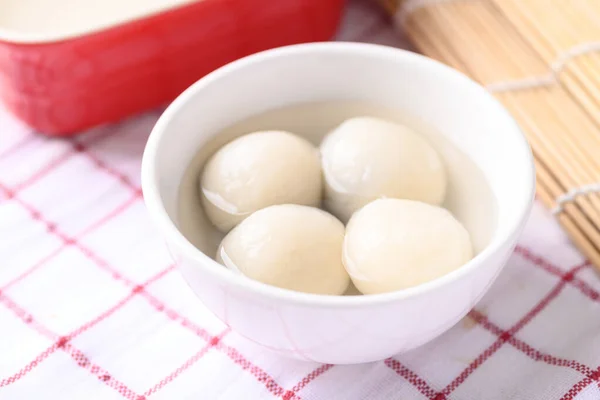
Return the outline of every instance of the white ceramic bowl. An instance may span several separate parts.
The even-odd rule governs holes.
[[[431,340],[450,328],[469,311],[490,287],[511,253],[528,215],[534,195],[534,170],[530,148],[515,122],[499,103],[480,86],[456,71],[428,58],[409,52],[383,46],[352,43],[315,43],[284,47],[252,55],[225,66],[198,81],[175,100],[160,118],[150,136],[143,158],[142,181],[145,200],[150,214],[164,235],[183,276],[204,304],[237,333],[276,352],[293,357],[334,364],[357,363],[379,360],[414,348]],[[294,103],[336,99],[370,101],[398,109],[429,123],[469,156],[483,172],[497,201],[498,213],[497,226],[489,245],[465,266],[445,276],[417,287],[395,292],[365,296],[329,296],[300,293],[269,286],[231,272],[197,249],[179,232],[177,225],[177,205],[178,189],[186,168],[199,148],[226,126],[255,114]]]

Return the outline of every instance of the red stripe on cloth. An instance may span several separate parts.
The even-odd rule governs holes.
[[[76,154],[81,153],[86,154],[87,150],[85,146],[77,142],[69,141],[70,147],[65,151],[45,165],[24,181],[16,185],[13,189],[15,193],[24,189],[34,184],[63,164]],[[117,130],[116,130],[97,137],[90,141],[87,145],[98,143],[116,134]]]
[[[567,283],[572,280],[576,272],[587,266],[587,263],[577,266],[573,268],[568,272],[562,276],[560,280],[548,294],[510,329],[500,335],[496,341],[476,358],[466,369],[445,388],[440,393],[447,395],[451,393],[459,386],[482,364],[500,348],[504,343],[508,342],[515,333],[521,329],[528,323],[554,299],[555,299]]]
[[[157,392],[171,382],[176,379],[179,375],[190,367],[202,358],[208,351],[219,343],[221,339],[227,335],[231,330],[228,328],[215,337],[208,343],[199,351],[191,357],[183,364],[170,374],[144,393],[144,396],[149,396]]]
[[[567,272],[540,256],[535,254],[530,250],[521,246],[516,246],[515,252],[536,266],[541,268],[549,273],[559,277],[562,277]],[[587,284],[586,282],[576,277],[574,277],[569,283],[576,287],[592,300],[597,301],[600,299],[600,293]],[[587,262],[585,267],[591,267],[591,263]]]
[[[157,310],[163,312],[170,318],[175,321],[179,320],[181,325],[191,330],[201,337],[208,341],[212,339],[211,335],[203,329],[198,327],[189,320],[179,314],[174,310],[167,308],[164,304],[151,294],[147,292],[143,286],[136,286],[133,282],[122,275],[119,271],[115,269],[89,249],[82,245],[74,239],[68,237],[57,230],[54,224],[48,222],[43,219],[42,214],[38,212],[28,204],[17,198],[14,199],[19,202],[19,204],[30,212],[33,218],[38,220],[43,223],[48,227],[48,231],[56,235],[63,241],[76,247],[99,267],[112,274],[113,278],[122,281],[127,284],[134,287],[135,290],[148,300],[150,304],[154,306]],[[253,371],[258,368],[245,359],[241,358],[241,362],[251,367],[250,372],[256,376]],[[239,360],[240,354],[237,360],[233,360],[237,363]],[[231,357],[231,352],[227,354]]]
[[[43,352],[39,354],[36,358],[12,376],[0,380],[0,387],[3,387],[12,384],[17,381],[30,372],[36,367],[44,360],[57,350],[58,347],[56,343],[55,343]]]
[[[59,336],[44,327],[35,320],[32,315],[28,313],[11,299],[7,297],[4,293],[0,292],[0,302],[4,304],[6,308],[15,314],[23,323],[32,327],[37,332],[44,336],[53,340],[56,340]],[[0,381],[0,387],[2,387],[13,383],[19,380],[30,372],[59,348],[59,341],[57,341],[48,348],[33,359],[33,360],[12,376],[5,378]]]
[[[11,299],[0,291],[0,301],[26,324],[30,325],[37,331],[44,336],[56,341],[53,345],[39,355],[32,361],[11,377],[3,379],[0,383],[0,387],[13,383],[27,374],[56,350],[65,346],[71,340],[108,317],[119,309],[138,293],[140,287],[143,288],[148,285],[163,277],[168,273],[174,270],[175,265],[171,265],[151,278],[141,285],[134,287],[131,293],[120,301],[97,317],[81,326],[65,336],[61,337],[47,329],[35,321],[33,317]]]
[[[108,213],[94,223],[78,234],[79,237],[86,235],[99,228],[134,204],[136,201],[142,198],[141,188],[133,194],[130,198],[121,204],[116,207]]]
[[[248,370],[259,382],[264,383],[268,390],[272,393],[278,396],[282,396],[285,392],[275,381],[272,377],[241,355],[237,350],[218,342],[214,347],[221,351],[245,370]],[[140,294],[147,299],[149,303],[159,311],[164,313],[172,320],[178,322],[183,326],[209,342],[216,339],[208,333],[205,329],[200,327],[173,309],[168,308],[166,305],[150,293],[145,290],[141,290]],[[300,399],[296,394],[288,399]]]
[[[55,339],[58,338],[58,335],[54,333],[35,320],[34,317],[23,308],[11,299],[4,293],[0,291],[0,300],[8,310],[12,312],[25,324],[31,326],[35,330],[42,335],[51,339]]]
[[[143,400],[146,398],[137,394],[126,385],[115,378],[108,372],[97,365],[92,363],[90,359],[82,352],[71,345],[67,343],[63,349],[75,361],[77,365],[89,371],[92,375],[96,376],[99,380],[109,387],[115,390],[128,400]]]
[[[588,262],[586,262],[573,268],[562,276],[560,280],[552,290],[512,328],[508,331],[510,335],[512,335],[523,327],[528,323],[556,297],[568,282],[571,282],[574,278],[577,272],[588,266]]]
[[[114,305],[95,318],[89,321],[78,328],[68,335],[70,339],[86,331],[108,317],[127,303],[131,298],[140,293],[140,287],[144,288],[165,276],[167,274],[171,272],[175,269],[175,265],[171,265],[146,281],[142,284],[134,287],[129,294]]]
[[[7,198],[10,199],[11,199],[15,196],[15,192],[11,190],[5,186],[1,184],[0,185],[0,190],[4,192],[5,193]]]
[[[508,336],[503,336],[497,340],[488,348],[483,352],[456,378],[445,388],[443,390],[441,393],[448,395],[452,392],[466,380],[472,373],[492,355],[508,340]]]
[[[260,368],[249,361],[235,349],[229,346],[224,345],[219,341],[213,346],[217,349],[221,351],[233,361],[244,369],[249,371],[259,382],[264,383],[266,387],[269,391],[277,396],[283,396],[288,393],[276,383],[276,381]],[[144,290],[139,293],[147,299],[149,303],[159,311],[164,313],[172,320],[179,323],[184,327],[195,333],[198,336],[210,342],[214,342],[215,338],[208,333],[205,329],[200,327],[193,322],[176,311],[167,307],[166,305],[150,293]],[[292,394],[287,396],[285,400],[299,399],[298,395],[292,391]],[[312,379],[316,379],[315,375]]]
[[[111,274],[114,279],[121,281],[130,286],[136,286],[134,281],[133,281],[121,274],[118,270],[114,268],[106,261],[93,252],[88,248],[82,245],[78,242],[74,241],[73,243],[74,247],[78,248],[85,256],[96,264],[100,268]]]
[[[59,231],[54,223],[47,221],[40,212],[30,205],[15,196],[17,192],[0,185],[0,189],[6,192],[9,197],[13,199],[30,213],[32,218],[44,224],[49,232],[62,240],[65,245],[72,245],[77,248],[100,268],[112,274],[113,278],[121,281],[133,287],[133,292],[142,294],[158,311],[163,312],[174,321],[179,320],[181,325],[193,331],[199,336],[213,340],[214,338],[207,332],[173,310],[167,308],[157,299],[145,290],[143,285],[136,286],[134,282],[125,277],[92,251],[78,242],[76,238],[71,238]],[[245,370],[249,371],[259,382],[264,383],[268,390],[279,395],[284,394],[284,390],[264,371],[246,359],[236,350],[217,342],[216,348],[222,351]],[[137,194],[141,193],[139,188],[135,187],[126,176],[106,166],[103,162],[93,155],[86,153],[96,165],[132,189]],[[102,318],[96,318],[94,324],[88,324],[75,330],[83,332],[118,309],[133,296],[129,296],[104,313]],[[119,382],[111,379],[110,375],[103,375],[110,386],[116,389],[127,397],[135,394]],[[45,358],[58,348],[63,348],[68,345],[71,349],[75,349],[67,342],[73,337],[61,337]],[[73,148],[78,151],[85,152],[85,146],[76,143]],[[87,366],[83,353],[76,351],[76,356]],[[145,397],[136,395],[135,400],[145,399]],[[93,366],[92,372],[99,371],[99,367]],[[36,179],[40,179],[45,174],[39,174]],[[29,372],[25,371],[19,378]],[[293,399],[300,397],[294,394]],[[34,180],[27,184],[33,184]]]
[[[96,156],[85,146],[79,143],[75,144],[85,156],[100,169],[107,173],[127,187],[136,193],[141,193],[140,188],[135,185],[126,175],[115,169],[106,165],[106,163]]]
[[[11,146],[6,149],[1,153],[0,154],[0,160],[6,158],[11,155],[17,152],[18,151],[27,144],[33,141],[36,137],[37,136],[31,135],[26,135]]]
[[[134,286],[129,294],[111,307],[93,319],[82,325],[69,334],[67,336],[70,340],[89,329],[108,317],[122,307],[136,295],[137,295],[149,285],[161,279],[166,275],[175,269],[175,265],[170,265],[170,266],[161,271],[143,283],[139,285]]]
[[[442,393],[438,393],[433,389],[429,385],[426,381],[414,372],[405,366],[397,360],[392,358],[387,358],[384,362],[386,366],[390,368],[394,371],[400,376],[410,383],[417,389],[426,397],[431,400],[445,400],[447,396]]]
[[[121,308],[133,298],[137,294],[135,291],[131,291],[129,294],[111,307],[103,312],[95,318],[91,320],[77,328],[69,334],[67,336],[70,340],[79,335],[83,333],[107,318]]]
[[[587,376],[577,383],[566,392],[561,398],[561,400],[574,400],[581,391],[582,391],[592,383],[596,381],[596,382],[600,382],[600,367],[597,368],[591,376]]]
[[[53,234],[61,240],[62,240],[65,245],[71,245],[80,250],[86,257],[92,261],[99,267],[112,274],[113,278],[124,282],[131,286],[135,286],[135,283],[124,276],[117,270],[113,268],[104,260],[98,256],[91,250],[80,243],[74,238],[68,236],[58,230],[56,224],[53,223],[45,219],[41,213],[33,207],[16,196],[13,196],[13,200],[30,213],[31,217],[35,220],[45,225],[48,232]]]
[[[560,277],[563,276],[566,271],[555,265],[549,261],[538,255],[534,254],[531,250],[526,248],[522,246],[516,246],[515,253],[518,254],[535,265],[535,266],[539,267],[552,274]]]
[[[528,249],[521,247],[517,247],[516,252],[537,266],[554,275],[561,277],[566,273],[563,270],[546,260],[542,257],[534,254]],[[587,297],[591,300],[596,302],[600,301],[600,293],[583,280],[575,276],[568,283],[578,289]],[[591,262],[586,265],[591,266]]]
[[[551,365],[571,368],[584,375],[591,375],[594,373],[591,368],[574,360],[570,360],[557,357],[542,352],[534,348],[528,344],[511,335],[507,342],[535,361],[541,361]],[[490,332],[498,336],[502,336],[508,333],[496,325],[490,322],[484,314],[476,310],[472,310],[470,314],[469,314],[472,319]]]
[[[73,240],[69,239],[68,241],[63,240],[63,244],[52,252],[37,262],[27,270],[10,281],[5,285],[0,290],[5,290],[21,281],[35,271],[55,257],[68,247],[73,244]],[[79,237],[87,235],[102,226],[134,204],[141,196],[140,194],[136,194],[120,205],[78,234]]]
[[[200,327],[194,323],[190,320],[180,314],[175,310],[168,307],[160,300],[150,293],[145,290],[141,290],[140,295],[146,299],[150,305],[151,305],[158,311],[163,313],[170,319],[181,324],[181,325],[206,341],[209,342],[213,339],[213,336],[203,328]]]
[[[584,281],[578,278],[575,278],[570,282],[572,286],[576,287],[578,289],[587,297],[591,300],[596,302],[600,302],[600,293]]]
[[[5,284],[0,290],[6,290],[21,281],[35,271],[62,252],[62,250],[67,246],[63,243],[62,245],[38,261],[33,265],[22,273]]]
[[[43,336],[56,341],[48,348],[37,356],[33,360],[12,376],[5,378],[0,381],[0,387],[12,384],[26,375],[30,372],[59,348],[61,341],[57,335],[46,328],[35,320],[32,315],[26,312],[24,308],[20,306],[4,294],[0,292],[0,302],[2,302],[8,310],[12,311],[23,323],[32,327],[37,332]]]
[[[279,397],[283,396],[286,392],[272,377],[263,370],[249,361],[234,348],[223,344],[224,343],[220,343],[215,347],[220,350],[230,358],[235,363],[243,369],[251,373],[260,383],[264,384],[268,391],[274,395]],[[294,393],[292,397],[288,397],[288,400],[299,399],[299,397]]]
[[[284,400],[288,400],[292,398],[294,394],[298,393],[301,390],[318,377],[320,376],[335,366],[331,364],[324,364],[311,372],[306,376],[299,382],[289,391],[283,396]]]
[[[76,152],[71,148],[65,151],[58,156],[47,164],[45,165],[26,179],[12,188],[15,193],[23,190],[37,182],[64,163],[73,156]]]
[[[170,266],[166,268],[147,280],[141,285],[145,288],[154,283],[158,281],[168,274],[172,272],[176,269],[176,265],[175,264],[171,264]]]

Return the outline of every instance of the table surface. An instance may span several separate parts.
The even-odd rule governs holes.
[[[269,354],[231,332],[201,305],[174,268],[159,233],[150,222],[141,198],[139,173],[142,149],[159,112],[150,112],[113,125],[93,129],[70,141],[52,140],[33,133],[0,109],[0,333],[0,399],[309,399],[600,399],[600,280],[546,211],[537,203],[515,253],[487,295],[466,318],[436,340],[416,350],[379,362],[350,366],[335,366],[289,360]],[[338,40],[365,41],[406,48],[408,44],[373,4],[357,0],[349,2]]]

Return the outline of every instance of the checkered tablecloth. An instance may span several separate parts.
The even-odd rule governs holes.
[[[159,233],[150,222],[140,194],[140,160],[145,141],[160,112],[148,113],[111,126],[96,128],[70,141],[48,139],[26,129],[0,108],[0,399],[301,399],[312,400],[347,399],[442,399],[477,400],[500,399],[600,399],[600,278],[573,247],[550,216],[537,204],[518,248],[492,289],[468,316],[440,338],[416,350],[380,362],[351,366],[332,366],[290,360],[271,355],[238,337],[207,311],[188,288],[172,264]],[[349,3],[339,39],[366,41],[402,47],[408,46],[373,6],[358,0]]]

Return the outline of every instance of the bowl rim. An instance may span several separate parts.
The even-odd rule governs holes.
[[[181,94],[168,106],[156,123],[148,139],[142,161],[142,187],[145,203],[151,217],[167,242],[175,245],[187,258],[198,261],[197,268],[201,268],[216,279],[229,285],[237,286],[256,295],[302,305],[321,307],[353,307],[388,303],[425,294],[447,285],[472,272],[505,245],[522,230],[532,207],[535,194],[535,170],[531,148],[522,131],[514,119],[504,107],[483,87],[462,73],[440,62],[419,54],[405,50],[382,45],[351,42],[317,42],[284,46],[256,53],[237,60],[219,68],[200,79]],[[503,119],[514,127],[509,134],[516,136],[525,153],[524,165],[529,166],[522,172],[529,184],[522,193],[518,194],[521,198],[510,225],[503,237],[494,236],[489,244],[477,255],[461,267],[445,275],[417,286],[396,291],[376,294],[349,296],[314,294],[294,291],[269,285],[252,279],[224,268],[213,259],[191,244],[178,229],[165,210],[158,188],[156,159],[163,139],[168,132],[168,127],[181,108],[190,101],[209,84],[257,62],[264,62],[286,56],[321,52],[335,52],[360,54],[366,57],[373,56],[400,59],[428,65],[438,74],[443,74],[445,78],[461,81],[462,85],[470,86],[480,92],[481,102],[486,104],[499,119]]]

